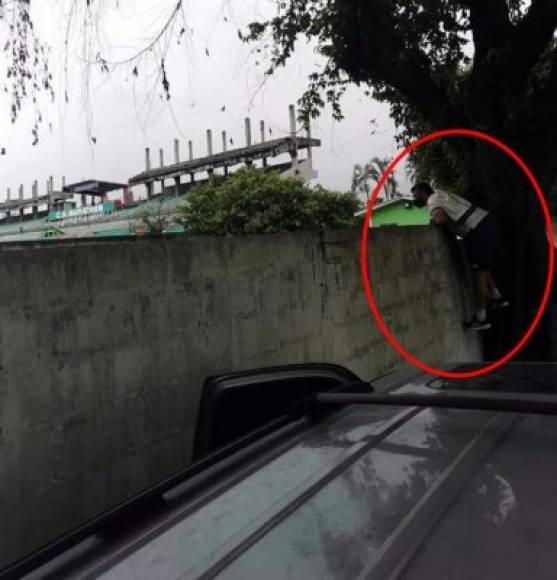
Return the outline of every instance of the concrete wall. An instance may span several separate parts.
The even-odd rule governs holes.
[[[96,241],[0,246],[0,521],[0,561],[3,565],[187,464],[201,386],[207,375],[267,365],[309,361],[327,361],[346,365],[364,378],[371,378],[397,365],[401,359],[382,337],[369,312],[359,274],[359,231],[226,238]],[[433,228],[379,229],[371,234],[373,283],[384,317],[404,346],[433,365],[437,360],[477,358],[477,344],[461,331],[463,297],[446,242]]]

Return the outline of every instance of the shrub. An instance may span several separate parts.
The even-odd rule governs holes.
[[[179,209],[178,219],[188,233],[220,235],[269,233],[321,229],[342,228],[354,225],[354,214],[358,208],[358,200],[354,194],[333,192],[320,187],[310,188],[297,178],[281,178],[278,173],[250,168],[243,168],[226,179],[213,179],[204,184],[193,187],[187,195],[186,201]]]

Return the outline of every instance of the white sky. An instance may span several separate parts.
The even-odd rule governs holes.
[[[82,31],[75,30],[69,45],[69,105],[64,102],[63,50],[69,0],[32,0],[32,7],[35,23],[41,37],[52,47],[51,64],[54,73],[57,98],[55,104],[45,104],[42,109],[44,119],[38,145],[33,148],[31,132],[33,110],[27,106],[14,126],[9,120],[7,96],[0,90],[0,145],[6,147],[7,155],[0,158],[0,199],[5,199],[7,186],[14,191],[23,183],[26,197],[30,197],[32,180],[38,179],[40,193],[45,193],[47,176],[53,175],[57,186],[63,174],[68,182],[91,178],[126,182],[128,178],[144,169],[144,147],[151,147],[152,165],[158,166],[158,149],[163,146],[167,163],[173,159],[173,139],[180,138],[183,158],[190,138],[194,143],[194,155],[199,156],[206,154],[206,129],[213,129],[214,151],[221,151],[221,131],[225,129],[237,147],[244,143],[244,117],[251,116],[253,140],[259,140],[259,120],[263,118],[275,137],[288,132],[288,105],[299,99],[316,58],[310,47],[301,43],[290,63],[262,87],[264,65],[256,66],[257,54],[238,39],[237,29],[273,6],[271,0],[189,0],[183,8],[189,30],[177,43],[182,20],[171,37],[167,66],[172,98],[170,103],[160,99],[160,84],[153,79],[153,67],[140,63],[138,79],[131,74],[132,66],[120,68],[108,78],[95,69],[91,72],[90,97],[84,97]],[[341,190],[349,190],[353,164],[366,162],[373,156],[393,156],[397,150],[394,140],[394,129],[386,107],[365,97],[360,89],[352,88],[344,99],[345,121],[333,123],[329,109],[312,125],[313,136],[322,140],[322,147],[314,151],[314,162],[322,185]],[[99,46],[112,47],[112,52],[101,51],[105,58],[117,60],[129,56],[136,47],[141,47],[167,17],[175,4],[175,0],[120,0],[120,9],[113,8],[116,0],[95,0],[104,10],[104,17],[98,26],[103,40],[91,49],[93,57]],[[0,28],[0,40],[3,46],[6,32],[3,24]],[[91,141],[88,126],[97,140],[96,146]],[[404,182],[402,169],[396,176]],[[375,135],[371,123],[376,120]]]

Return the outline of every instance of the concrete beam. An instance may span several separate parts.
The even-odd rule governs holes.
[[[279,138],[245,147],[217,153],[209,157],[198,158],[165,167],[163,170],[155,169],[148,172],[143,172],[130,178],[130,184],[138,184],[161,179],[161,177],[172,178],[179,173],[183,175],[206,172],[210,169],[214,170],[223,167],[243,163],[247,163],[262,159],[265,157],[272,158],[301,149],[305,149],[309,146],[316,147],[320,146],[320,141],[316,139],[309,141],[303,136],[292,139],[288,137]]]

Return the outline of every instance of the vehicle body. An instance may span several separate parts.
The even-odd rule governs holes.
[[[2,578],[30,578],[175,579],[179,578],[266,579],[392,579],[551,578],[557,573],[557,492],[557,396],[557,364],[511,363],[486,376],[460,381],[438,379],[409,368],[366,383],[345,369],[331,365],[296,365],[234,374],[207,380],[201,401],[194,464],[3,572]],[[472,368],[479,365],[447,364],[444,369]]]

